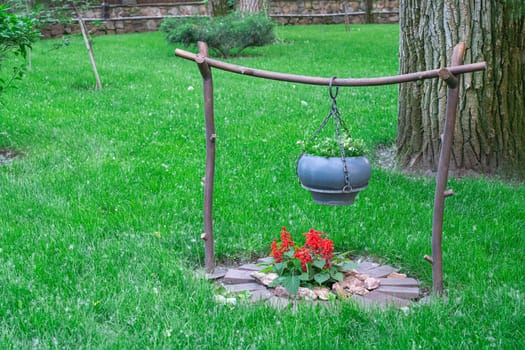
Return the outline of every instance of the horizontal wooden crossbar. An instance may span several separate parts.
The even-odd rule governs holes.
[[[176,48],[175,55],[186,59],[194,61],[199,64],[206,64],[212,67],[223,70],[239,74],[268,79],[298,83],[317,85],[324,85],[328,86],[332,78],[327,78],[307,76],[275,72],[245,67],[240,66],[224,62]],[[434,70],[423,71],[399,75],[373,78],[337,78],[332,81],[332,85],[337,86],[370,86],[396,84],[426,79],[436,78],[440,77],[440,72],[444,69],[432,69]],[[444,68],[454,75],[477,71],[483,71],[487,67],[486,62],[481,62]]]

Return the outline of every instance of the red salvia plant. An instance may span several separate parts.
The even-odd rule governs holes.
[[[327,285],[344,279],[339,266],[334,265],[333,261],[334,255],[334,248],[333,241],[327,237],[326,233],[312,229],[307,233],[305,233],[305,244],[301,247],[296,246],[291,235],[287,230],[286,227],[282,227],[280,235],[280,243],[275,238],[271,244],[271,255],[274,259],[270,270],[275,272],[280,276],[273,282],[272,286],[283,285],[292,295],[296,295],[300,286],[310,287],[314,285]]]

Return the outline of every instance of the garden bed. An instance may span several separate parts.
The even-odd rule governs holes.
[[[268,287],[269,282],[266,276],[271,278],[270,274],[260,272],[270,261],[266,258],[261,258],[255,263],[250,263],[228,268],[217,268],[218,273],[207,275],[211,279],[216,280],[220,288],[226,292],[216,296],[217,302],[230,303],[236,303],[239,295],[252,302],[265,301],[276,307],[285,307],[291,303],[301,300],[319,303],[329,302],[337,299],[342,300],[351,300],[365,307],[408,307],[423,296],[419,281],[400,273],[398,269],[389,265],[384,265],[362,258],[354,260],[355,268],[345,271],[345,278],[343,282],[334,283],[331,290],[326,288],[300,288],[299,293],[294,296],[287,293],[286,289],[280,286],[274,287]]]

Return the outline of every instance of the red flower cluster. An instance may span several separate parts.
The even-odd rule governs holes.
[[[300,248],[295,248],[294,257],[300,260],[302,269],[305,273],[307,270],[307,263],[322,259],[326,261],[324,268],[330,268],[333,255],[333,241],[323,237],[327,235],[322,232],[312,229],[307,233],[305,234],[306,240],[305,245]],[[283,262],[283,254],[295,247],[291,236],[287,231],[285,227],[283,227],[281,233],[281,242],[279,245],[275,239],[274,239],[271,245],[272,255],[276,263]]]
[[[327,235],[322,232],[311,229],[306,235],[305,233],[306,239],[305,248],[308,248],[309,254],[313,257],[320,257],[326,261],[324,268],[331,268],[331,260],[333,256],[333,241],[327,238],[322,237]]]
[[[281,240],[280,244],[277,243],[275,237],[271,245],[272,255],[274,258],[274,262],[278,263],[283,261],[282,255],[291,250],[289,249],[295,245],[292,239],[291,234],[287,232],[286,227],[283,226],[280,234]]]
[[[308,248],[306,247],[302,247],[295,252],[294,257],[295,258],[299,259],[301,263],[301,267],[304,273],[305,272],[307,271],[307,263],[313,261]]]

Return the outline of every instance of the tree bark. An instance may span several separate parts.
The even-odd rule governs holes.
[[[366,15],[366,23],[374,23],[373,6],[374,1],[372,0],[366,0],[365,4],[366,6],[366,11],[365,9]]]
[[[525,177],[525,71],[525,23],[524,6],[521,0],[400,0],[400,73],[405,73],[448,66],[454,45],[459,42],[466,42],[465,63],[487,61],[488,67],[487,72],[464,75],[461,80],[457,123],[450,167],[456,173],[470,172]],[[446,84],[438,80],[427,80],[420,82],[400,85],[397,148],[400,165],[410,168],[436,170],[439,156],[440,140],[444,122]]]
[[[228,1],[226,0],[212,0],[210,1],[211,5],[211,13],[212,17],[216,17],[223,16],[227,15],[229,12],[229,8]]]

